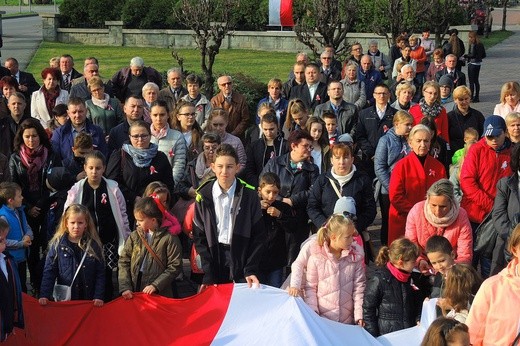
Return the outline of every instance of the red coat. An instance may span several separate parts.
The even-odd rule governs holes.
[[[493,149],[487,145],[485,137],[471,146],[462,166],[460,176],[460,184],[463,194],[461,205],[467,212],[471,222],[477,223],[481,223],[487,214],[491,212],[496,194],[496,187],[499,180],[512,174],[510,166],[510,158],[511,148],[505,149],[498,153]]]
[[[428,154],[423,168],[415,153],[412,152],[404,158],[397,162],[391,174],[389,188],[390,205],[389,216],[389,221],[388,244],[400,237],[405,235],[406,217],[414,205],[419,202],[426,199],[426,193],[429,187],[435,182],[446,177],[446,172],[443,164]]]
[[[434,118],[435,123],[437,127],[437,135],[443,138],[446,142],[450,143],[449,137],[449,133],[448,118],[447,113],[444,107],[443,107],[439,115]],[[414,120],[414,125],[419,124],[424,115],[421,110],[420,104],[415,104],[410,108],[409,113],[413,116]]]

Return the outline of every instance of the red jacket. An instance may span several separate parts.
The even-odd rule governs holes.
[[[446,177],[446,172],[442,163],[428,155],[423,166],[413,151],[404,158],[397,162],[391,174],[389,188],[389,195],[390,199],[388,244],[405,234],[405,228],[407,215],[415,204],[425,199],[428,188],[435,182]]]
[[[460,176],[460,184],[463,194],[461,205],[467,212],[471,222],[477,223],[481,223],[487,214],[491,212],[496,194],[496,186],[499,180],[512,174],[510,166],[510,147],[497,153],[494,149],[487,145],[485,137],[471,147],[462,166]]]
[[[439,115],[434,118],[435,123],[437,127],[437,135],[443,138],[446,142],[450,143],[449,137],[449,133],[448,118],[447,113],[445,108],[443,107]],[[415,104],[410,108],[409,113],[413,116],[414,120],[414,125],[419,124],[424,115],[421,110],[420,104]]]

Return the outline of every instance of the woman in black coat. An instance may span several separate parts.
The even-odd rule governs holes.
[[[33,232],[34,237],[30,250],[28,261],[28,266],[31,277],[32,288],[40,288],[42,269],[39,265],[40,259],[40,250],[44,251],[47,246],[45,242],[47,231],[41,226],[48,211],[48,203],[49,191],[46,186],[47,171],[54,166],[60,166],[61,162],[56,164],[48,136],[40,122],[33,118],[29,118],[22,122],[14,138],[14,149],[9,161],[9,169],[12,181],[20,185],[24,199],[25,212],[27,217],[27,221]]]
[[[376,215],[376,206],[374,196],[374,191],[372,185],[372,179],[364,171],[356,169],[355,165],[353,165],[354,159],[353,151],[351,146],[341,142],[341,135],[340,142],[336,143],[331,150],[331,169],[321,174],[315,182],[310,190],[307,211],[310,218],[316,227],[320,228],[333,213],[336,202],[339,198],[345,196],[352,197],[355,201],[357,211],[355,224],[358,232],[362,234],[366,231],[368,227],[373,221]],[[367,260],[371,259],[373,255],[370,251],[370,247],[365,246],[365,252]],[[363,238],[366,242],[368,238],[364,234]]]
[[[515,145],[512,150],[511,157],[511,169],[513,173],[511,176],[503,178],[497,183],[497,189],[492,214],[495,229],[498,234],[492,257],[491,272],[490,276],[498,273],[507,266],[506,253],[506,245],[513,230],[520,221],[520,206],[519,183],[520,161],[520,145]]]
[[[469,43],[469,47],[468,54],[465,54],[464,57],[468,63],[468,74],[469,84],[472,96],[472,102],[479,102],[479,96],[480,88],[479,77],[482,60],[486,57],[486,54],[484,46],[480,41],[476,32],[477,31],[471,31],[468,33]]]
[[[171,194],[174,192],[174,184],[171,166],[166,155],[162,152],[158,150],[158,146],[150,142],[151,138],[150,125],[142,121],[137,121],[130,126],[129,133],[130,143],[123,144],[122,148],[114,151],[111,155],[107,167],[106,176],[110,179],[117,181],[122,192],[125,198],[128,214],[129,221],[132,228],[134,221],[133,214],[133,210],[136,199],[141,197],[147,185],[154,181],[160,181],[166,184]]]

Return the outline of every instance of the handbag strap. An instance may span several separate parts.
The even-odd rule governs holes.
[[[334,179],[328,178],[332,186],[338,197],[339,198],[343,197],[342,196],[339,190],[333,180]]]
[[[137,231],[137,233],[141,239],[143,243],[148,251],[161,267],[163,271],[164,269],[165,271],[166,267],[163,263],[158,256],[149,245],[147,240],[146,240],[141,232]]]
[[[73,286],[73,284],[79,272],[86,257],[88,251],[90,247],[90,240],[89,242],[86,249],[85,250],[79,265],[75,273],[72,281],[70,285],[71,286]]]

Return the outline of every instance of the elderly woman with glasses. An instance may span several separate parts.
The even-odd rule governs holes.
[[[376,207],[372,185],[372,179],[363,170],[358,170],[354,164],[354,155],[351,143],[344,138],[349,138],[350,136],[344,134],[338,138],[338,142],[332,147],[330,156],[331,168],[319,176],[310,189],[307,210],[309,217],[317,228],[322,227],[326,220],[333,214],[336,201],[341,197],[345,196],[354,198],[357,212],[356,228],[360,234],[363,234],[374,219],[376,215]]]
[[[427,191],[426,199],[415,204],[408,214],[406,224],[405,237],[418,245],[420,249],[425,249],[428,239],[435,235],[440,235],[449,240],[452,247],[455,261],[457,263],[471,264],[473,250],[472,229],[466,211],[460,207],[454,196],[454,185],[447,179],[441,179],[433,184]],[[429,273],[431,266],[424,251],[418,258],[416,264],[418,269],[423,273]]]
[[[433,81],[429,81],[423,84],[422,90],[423,96],[420,100],[419,103],[411,107],[409,112],[414,118],[414,123],[418,125],[423,117],[428,117],[433,118],[437,127],[437,135],[441,136],[448,144],[450,141],[449,134],[447,110],[442,106],[441,101],[440,87],[438,83]]]
[[[143,121],[136,121],[130,125],[129,132],[129,138],[130,142],[123,144],[122,148],[114,151],[111,155],[107,166],[106,175],[107,178],[117,181],[126,201],[127,210],[132,211],[135,203],[142,195],[147,185],[154,181],[160,181],[166,184],[171,194],[174,192],[174,183],[171,166],[167,156],[159,148],[157,144],[151,143],[151,136],[150,125]],[[128,213],[130,224],[133,225],[133,212]]]

